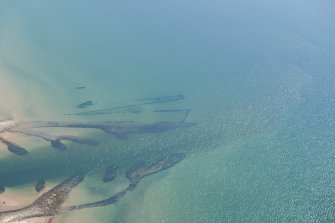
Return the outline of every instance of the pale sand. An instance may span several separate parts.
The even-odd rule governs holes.
[[[21,208],[31,203],[32,200],[26,197],[15,195],[9,194],[5,192],[5,193],[0,195],[0,211],[4,211],[9,210]],[[51,217],[44,217],[42,218],[34,218],[20,221],[20,222],[17,223],[48,223],[50,218]],[[4,203],[5,201],[5,205]]]
[[[38,196],[38,195],[31,190],[32,191],[21,193],[23,192],[17,192],[16,190],[6,189],[6,191],[2,194],[0,194],[0,212],[5,211],[12,210],[24,207],[32,203]],[[18,223],[49,223],[50,217],[42,217],[40,218],[36,218],[28,219],[17,222]]]
[[[64,116],[65,113],[69,113],[75,106],[72,101],[73,91],[75,90],[69,88],[66,84],[70,77],[63,82],[51,75],[39,74],[42,72],[29,67],[20,67],[27,72],[27,76],[17,73],[0,62],[0,120],[9,118],[15,121],[26,120],[34,120],[38,119],[47,120],[63,120],[71,117]]]
[[[39,120],[66,121],[66,119],[73,119],[76,117],[66,116],[62,115],[68,112],[68,107],[72,107],[68,101],[65,101],[70,97],[64,97],[65,91],[60,83],[49,84],[53,82],[51,78],[38,82],[35,79],[41,80],[41,78],[33,78],[27,82],[22,80],[22,77],[11,73],[0,61],[0,121],[7,120],[12,120],[15,122],[30,120]],[[35,148],[45,147],[50,144],[41,139],[38,139],[20,134],[14,134],[3,132],[0,136],[25,148],[30,152]],[[1,142],[0,145],[0,159],[9,156],[13,156]],[[47,130],[58,135],[64,135],[67,130],[54,128]],[[81,136],[88,135],[89,131],[76,129],[76,134]],[[53,92],[62,92],[62,94],[54,95]],[[45,93],[51,93],[53,100],[50,100],[51,96]],[[50,87],[50,91],[46,92],[46,88]],[[73,134],[73,129],[68,131]]]
[[[24,97],[22,93],[20,93],[18,89],[15,89],[14,83],[10,80],[9,75],[2,69],[0,69],[1,80],[0,83],[0,120],[8,119],[8,118],[12,119],[21,120],[24,116],[24,112],[20,109],[20,104]],[[35,198],[31,196],[14,195],[14,191],[8,191],[6,188],[6,192],[0,195],[0,211],[12,210],[13,209],[21,208],[31,203]],[[50,218],[49,217],[45,218],[37,218],[20,221],[20,223],[48,223]],[[4,133],[2,136],[15,142],[19,141],[18,137],[12,134]]]
[[[0,211],[4,211],[21,208],[31,203],[35,198],[32,196],[31,196],[13,195],[16,193],[13,191],[8,191],[7,187],[6,190],[3,194],[0,195]]]

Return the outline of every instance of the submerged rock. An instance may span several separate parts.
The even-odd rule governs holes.
[[[82,109],[85,108],[86,108],[93,105],[93,101],[92,101],[88,100],[90,101],[86,101],[82,103],[81,103],[76,107]]]
[[[117,170],[113,165],[109,165],[111,166],[106,167],[104,176],[103,181],[103,182],[107,183],[105,182],[109,182],[115,179],[117,171]]]
[[[35,186],[35,191],[38,193],[44,190],[45,188],[45,180],[44,179],[40,179]]]
[[[5,139],[0,137],[0,141],[6,145],[7,145],[7,147],[8,151],[9,151],[14,154],[21,156],[24,156],[30,153],[27,150],[20,146]]]
[[[59,140],[53,140],[55,141],[51,141],[51,146],[56,149],[60,151],[65,151],[67,148],[68,147]]]

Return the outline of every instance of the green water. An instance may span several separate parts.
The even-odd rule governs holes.
[[[21,188],[27,192],[40,177],[54,184],[80,170],[89,171],[87,178],[71,195],[69,203],[88,202],[109,197],[126,185],[125,172],[136,160],[155,161],[169,153],[182,152],[186,154],[186,159],[172,168],[143,179],[134,191],[130,192],[115,205],[63,214],[56,217],[54,222],[153,222],[334,222],[334,214],[334,110],[335,30],[334,3],[330,1],[257,1],[252,3],[240,1],[101,1],[14,1],[0,2],[0,120],[9,117],[19,120],[92,121],[131,121],[145,123],[160,121],[180,121],[184,115],[179,113],[154,113],[158,109],[192,109],[186,120],[198,124],[192,127],[155,134],[133,134],[126,140],[119,140],[100,131],[80,130],[54,130],[58,134],[69,133],[93,137],[101,141],[97,147],[67,143],[69,149],[63,153],[55,150],[45,141],[24,137],[23,142],[31,153],[28,157],[13,156],[1,144],[0,169],[0,184],[10,188]],[[141,112],[90,116],[68,116],[64,114],[82,111],[75,106],[90,99],[95,105],[89,109],[101,109],[143,98],[183,94],[186,99],[168,103],[144,105]],[[104,166],[114,163],[119,169],[116,181],[106,185],[101,182]],[[75,89],[84,85],[85,89]]]

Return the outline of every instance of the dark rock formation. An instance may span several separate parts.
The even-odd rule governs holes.
[[[35,191],[38,193],[44,190],[45,188],[45,180],[44,179],[40,179],[36,184],[35,187]]]

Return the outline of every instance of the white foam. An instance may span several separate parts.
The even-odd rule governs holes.
[[[0,132],[11,127],[15,126],[16,122],[15,124],[15,121],[11,120],[3,120],[5,121],[0,121]]]

